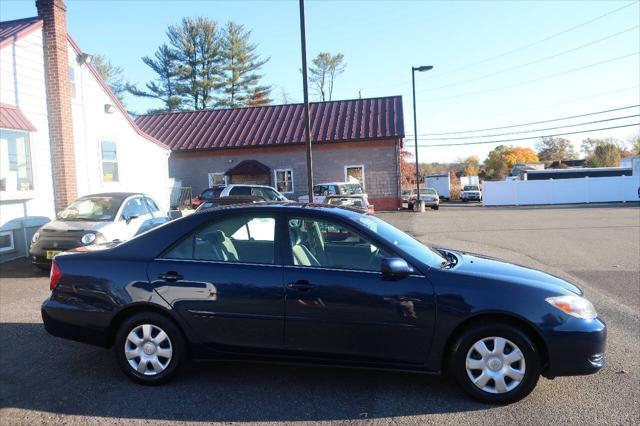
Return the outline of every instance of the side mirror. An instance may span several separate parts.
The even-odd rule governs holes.
[[[127,225],[129,225],[131,222],[133,220],[139,217],[136,215],[131,215],[124,218]]]
[[[413,268],[403,259],[399,258],[386,258],[381,261],[381,271],[383,278],[388,279],[400,279],[410,275],[414,272]]]

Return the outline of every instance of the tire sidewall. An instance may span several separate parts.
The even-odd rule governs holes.
[[[114,349],[117,361],[119,366],[126,376],[137,383],[147,385],[156,385],[164,383],[172,379],[177,373],[185,356],[185,346],[184,339],[181,332],[173,322],[164,316],[156,313],[144,313],[136,314],[125,320],[118,330],[115,337],[114,344]],[[131,366],[126,358],[124,351],[124,347],[128,334],[136,327],[142,324],[150,324],[155,325],[163,330],[168,336],[171,342],[172,350],[172,358],[167,368],[159,374],[151,376],[146,376],[135,371]]]
[[[540,374],[540,358],[538,350],[529,337],[517,327],[507,324],[488,323],[484,325],[473,327],[463,332],[457,340],[452,351],[452,361],[450,368],[458,383],[467,394],[482,402],[494,404],[507,404],[515,402],[525,397],[536,387]],[[466,371],[466,358],[471,346],[480,340],[492,336],[503,337],[517,345],[524,355],[526,364],[525,375],[521,383],[514,389],[508,392],[500,394],[493,394],[483,391],[473,384]]]

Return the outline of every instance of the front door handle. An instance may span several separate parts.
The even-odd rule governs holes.
[[[287,283],[287,287],[291,289],[296,289],[300,291],[307,291],[314,287],[314,285],[308,282],[310,281],[307,280],[298,280],[298,281]]]
[[[158,277],[162,280],[170,282],[175,282],[182,279],[182,275],[181,275],[174,271],[170,271],[168,272],[163,274],[159,274]]]

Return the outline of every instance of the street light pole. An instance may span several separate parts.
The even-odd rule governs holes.
[[[412,67],[412,81],[413,103],[414,131],[415,150],[416,166],[416,203],[418,207],[417,211],[421,211],[420,188],[419,158],[418,152],[417,129],[417,117],[416,106],[415,83],[415,71],[422,72],[430,70],[434,67],[432,66],[420,66],[418,67]]]
[[[302,61],[303,88],[304,104],[304,123],[306,150],[308,193],[309,204],[314,202],[313,191],[313,178],[312,155],[312,151],[310,133],[310,119],[308,93],[307,67],[306,48],[305,14],[304,12],[304,0],[299,0],[300,24],[301,45]]]

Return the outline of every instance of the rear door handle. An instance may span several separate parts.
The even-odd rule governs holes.
[[[159,274],[158,277],[162,280],[170,282],[174,282],[182,279],[184,277],[183,276],[174,271],[170,271],[168,272],[163,274]]]
[[[295,289],[301,291],[307,291],[314,287],[314,285],[308,282],[310,281],[307,280],[298,280],[298,281],[287,283],[287,287],[291,289]]]

